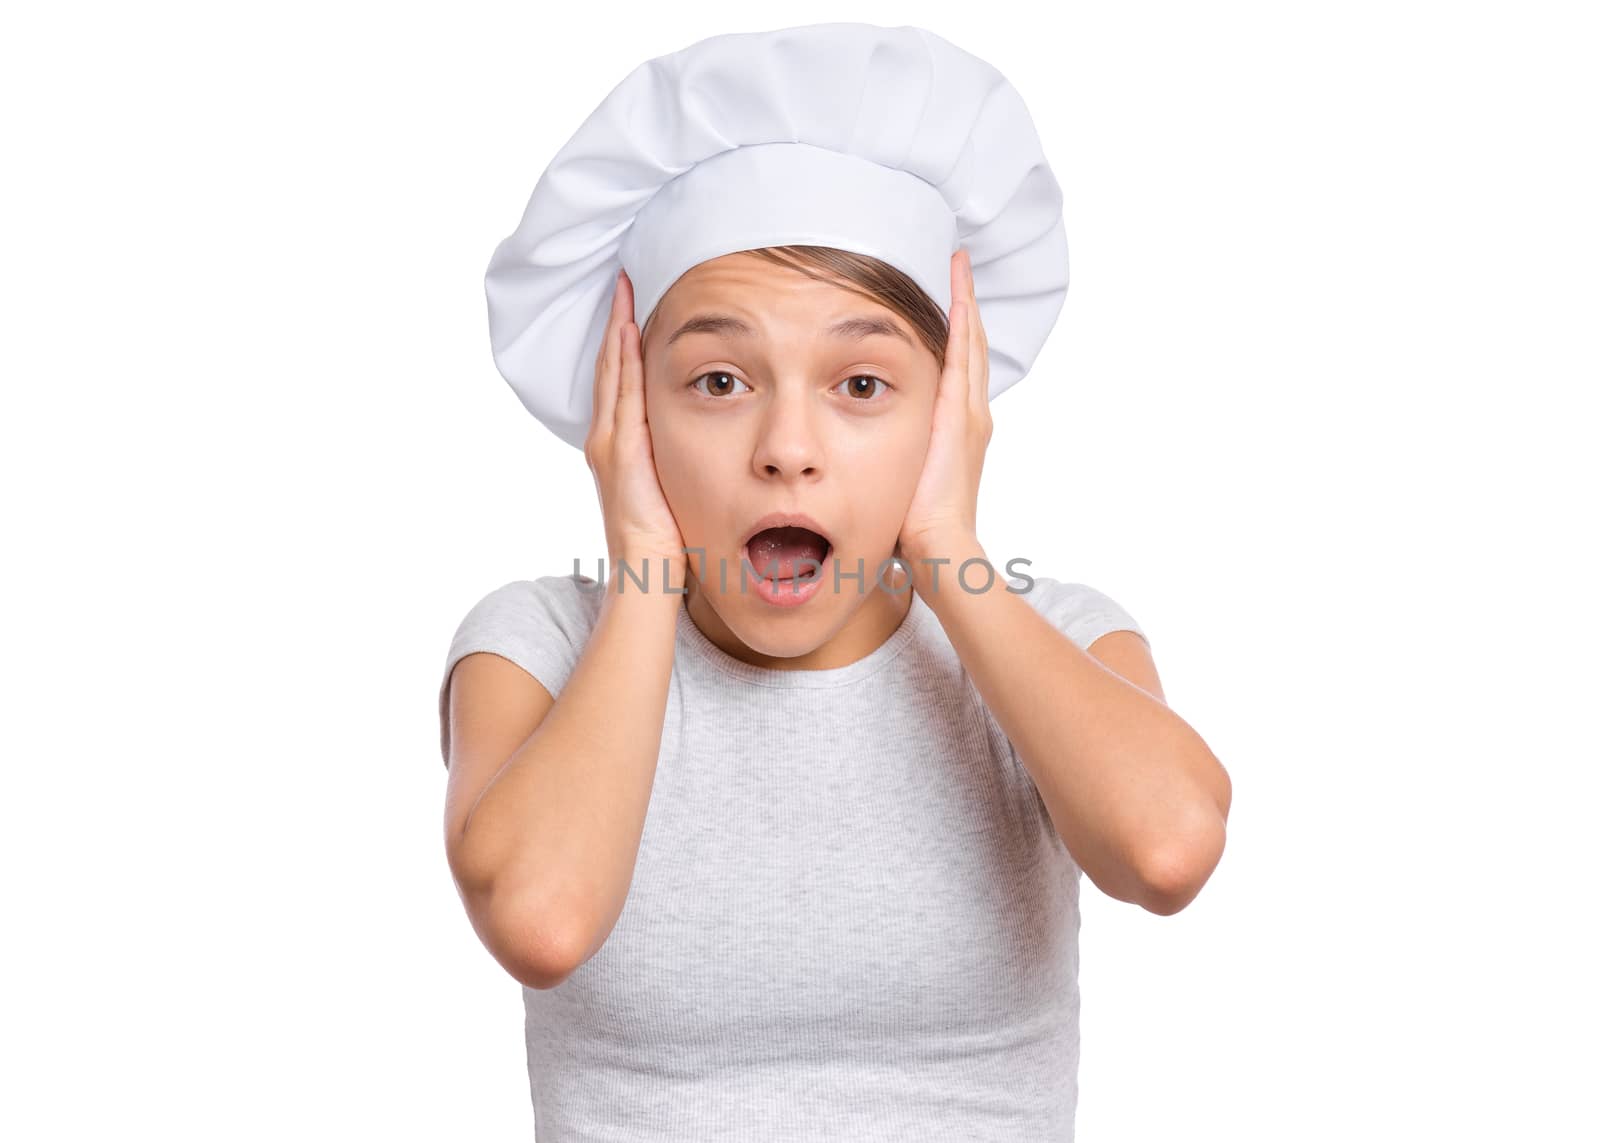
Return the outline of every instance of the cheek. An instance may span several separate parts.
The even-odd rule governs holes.
[[[863,441],[861,447],[852,449],[848,455],[836,456],[838,473],[848,485],[860,489],[862,494],[855,498],[855,512],[872,533],[891,536],[899,531],[920,478],[928,447],[929,426],[910,417],[907,424],[893,426],[892,431],[880,432]],[[890,429],[886,422],[881,428]]]
[[[718,500],[719,476],[707,462],[709,458],[704,437],[694,433],[688,419],[678,416],[662,402],[652,402],[647,395],[646,413],[658,481],[684,537],[691,545],[695,543]]]

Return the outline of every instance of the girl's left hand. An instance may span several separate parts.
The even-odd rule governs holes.
[[[952,301],[945,362],[935,399],[930,445],[899,539],[898,552],[913,563],[927,557],[942,557],[977,541],[976,515],[979,480],[993,425],[989,404],[988,348],[973,288],[970,257],[964,248],[952,255]]]

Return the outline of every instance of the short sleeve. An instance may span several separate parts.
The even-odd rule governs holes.
[[[1125,630],[1134,632],[1149,645],[1149,637],[1125,608],[1106,593],[1083,583],[1065,583],[1050,577],[1033,576],[1033,586],[1022,594],[1041,614],[1082,649],[1087,650],[1095,640],[1112,631]],[[1018,589],[1028,587],[1025,580],[1017,580],[1012,585]]]
[[[558,695],[574,669],[598,617],[601,589],[596,579],[576,574],[563,576],[551,575],[531,580],[512,581],[493,590],[473,605],[459,624],[448,649],[438,692],[441,756],[448,768],[449,723],[448,698],[452,672],[460,659],[475,652],[492,652],[522,667],[553,695]]]

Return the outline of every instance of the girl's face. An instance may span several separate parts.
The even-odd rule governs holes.
[[[659,481],[688,548],[687,571],[691,617],[719,646],[749,661],[814,669],[851,662],[888,637],[909,604],[909,590],[886,594],[877,583],[878,569],[892,555],[928,451],[939,368],[934,356],[897,313],[854,292],[742,253],[698,264],[675,282],[653,312],[642,346],[648,421]],[[765,561],[750,554],[755,570],[741,579],[742,543],[761,518],[772,512],[800,512],[815,520],[829,541],[819,591],[799,607],[779,607],[759,595],[754,586]],[[884,583],[902,582],[889,571]]]

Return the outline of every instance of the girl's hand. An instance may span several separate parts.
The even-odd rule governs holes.
[[[936,395],[929,451],[902,529],[897,550],[914,564],[923,558],[941,557],[977,542],[976,516],[979,478],[993,426],[988,396],[988,348],[975,297],[968,252],[960,248],[952,258],[952,301],[945,363]]]
[[[642,575],[642,561],[674,560],[680,569],[687,563],[680,531],[658,481],[645,411],[644,380],[639,328],[633,320],[633,288],[624,271],[619,273],[602,348],[596,362],[592,420],[583,451],[592,472],[605,523],[608,552],[612,560],[625,559]]]

